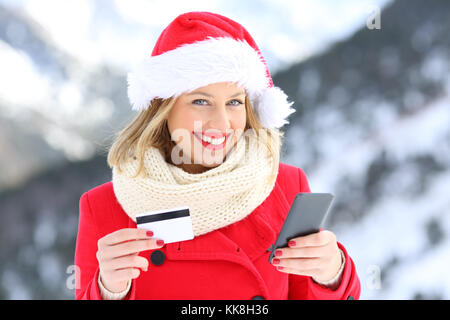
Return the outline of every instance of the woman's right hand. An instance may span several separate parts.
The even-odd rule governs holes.
[[[105,288],[112,292],[121,292],[125,290],[129,280],[136,278],[140,275],[140,270],[147,271],[149,263],[147,259],[138,255],[140,251],[145,251],[160,248],[165,244],[161,240],[155,239],[152,232],[144,229],[130,228],[124,228],[111,233],[98,240],[98,250],[96,256],[99,264],[100,272],[100,280]]]

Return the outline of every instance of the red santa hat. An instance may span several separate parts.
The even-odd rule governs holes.
[[[260,122],[266,128],[279,128],[286,124],[288,116],[296,110],[290,107],[294,102],[288,102],[286,94],[279,88],[275,87],[265,61],[257,45],[245,28],[238,23],[224,16],[209,12],[188,12],[178,16],[164,29],[158,39],[151,55],[138,64],[133,71],[128,74],[128,96],[134,110],[138,111],[148,108],[153,98],[163,98],[176,97],[183,93],[192,91],[200,87],[219,82],[233,82],[245,88]]]

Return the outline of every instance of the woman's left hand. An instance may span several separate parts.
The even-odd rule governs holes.
[[[279,271],[289,273],[300,275],[311,276],[315,280],[321,282],[326,282],[333,278],[338,272],[342,263],[342,258],[337,243],[336,236],[331,231],[323,230],[322,231],[301,237],[294,238],[289,241],[288,247],[276,249],[272,263]]]

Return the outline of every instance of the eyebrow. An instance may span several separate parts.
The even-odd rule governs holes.
[[[214,97],[213,96],[207,93],[201,92],[192,92],[186,95],[193,95],[197,94],[206,96],[210,97]],[[232,98],[240,95],[244,95],[246,93],[244,92],[239,92],[237,93],[236,93],[230,96],[229,98]]]

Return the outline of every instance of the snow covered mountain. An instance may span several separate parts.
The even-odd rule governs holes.
[[[313,191],[328,191],[337,195],[328,226],[337,233],[339,240],[348,247],[355,261],[363,287],[361,298],[374,299],[450,298],[450,277],[446,274],[450,253],[450,54],[450,3],[446,1],[398,1],[393,3],[381,13],[381,30],[362,29],[349,39],[336,44],[326,52],[276,75],[274,81],[282,85],[297,104],[298,110],[288,130],[285,160],[305,169]]]
[[[269,2],[259,5],[253,15],[256,22],[271,16],[274,23],[264,25],[264,32],[258,33],[257,23],[249,23],[258,44],[270,30],[270,41],[263,42],[263,51],[273,70],[274,83],[287,93],[297,110],[286,127],[286,139],[281,160],[305,169],[313,191],[334,193],[336,197],[327,225],[345,246],[355,262],[362,285],[361,299],[450,299],[450,279],[446,271],[450,256],[450,170],[450,3],[446,1],[397,0],[389,3],[381,13],[381,29],[367,29],[364,19],[359,21],[360,30],[353,34],[346,28],[347,35],[330,47],[315,45],[314,37],[320,38],[322,29],[333,27],[331,22],[298,14],[298,19],[277,7],[268,14]],[[8,6],[0,6],[0,133],[0,207],[3,221],[0,227],[0,298],[31,298],[72,299],[71,280],[79,198],[83,192],[112,178],[105,162],[105,149],[113,133],[132,117],[126,94],[126,68],[121,68],[131,49],[146,47],[149,52],[152,41],[132,39],[135,47],[124,49],[108,45],[105,39],[137,32],[136,19],[147,24],[148,34],[159,34],[161,26],[154,12],[148,22],[142,10],[125,10],[123,1],[93,1],[96,10],[86,10],[88,1],[79,1],[80,5],[72,8],[73,18],[65,24],[56,17],[43,15],[34,4],[24,13],[19,4],[27,1],[1,1]],[[79,20],[80,28],[88,33],[92,25],[80,18],[92,15],[105,15],[97,30],[108,30],[108,25],[117,34],[101,37],[92,31],[92,38],[71,33],[70,25]],[[96,40],[123,60],[119,62],[90,51]],[[330,1],[312,1],[324,10],[337,10]],[[56,32],[65,32],[69,38],[61,42]],[[302,29],[316,31],[311,35],[294,33]],[[238,5],[229,0],[223,8],[234,8]],[[304,27],[307,22],[317,24],[317,30]],[[158,19],[166,22],[171,18],[166,15]],[[41,5],[50,5],[52,1],[40,1]],[[284,54],[277,44],[289,52]]]

